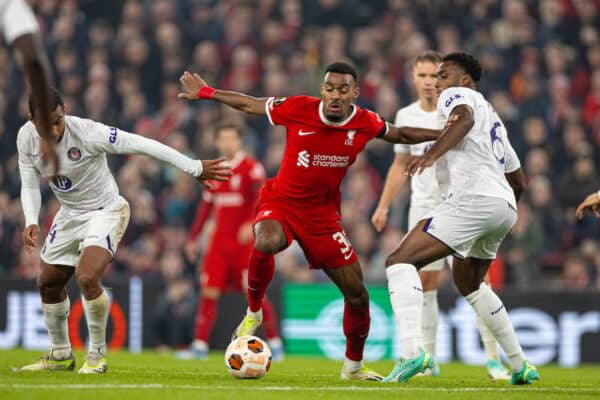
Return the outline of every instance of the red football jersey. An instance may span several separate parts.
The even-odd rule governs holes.
[[[274,195],[286,200],[309,205],[319,205],[335,202],[339,205],[340,185],[349,166],[353,164],[358,153],[362,151],[369,140],[385,135],[389,126],[378,114],[354,105],[351,115],[345,120],[337,123],[329,121],[324,116],[320,99],[307,96],[295,96],[284,98],[269,98],[266,104],[266,113],[272,125],[282,125],[287,128],[285,153],[277,175],[269,184]]]
[[[202,201],[198,208],[189,236],[193,241],[202,230],[204,224],[214,210],[215,225],[214,236],[219,236],[221,240],[237,239],[237,235],[240,228],[244,223],[251,223],[254,218],[258,194],[258,190],[265,179],[265,171],[261,163],[245,153],[241,152],[231,161],[233,174],[227,182],[211,181],[212,189],[204,191]]]

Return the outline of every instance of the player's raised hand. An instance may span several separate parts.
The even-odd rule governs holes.
[[[599,210],[600,206],[600,195],[597,193],[593,193],[588,195],[584,201],[577,207],[576,212],[577,219],[580,220],[582,219],[586,210],[591,210],[597,218],[600,218],[600,214]]]
[[[199,99],[198,94],[199,90],[203,87],[208,87],[207,82],[203,79],[196,73],[193,74],[187,71],[185,71],[181,76],[179,80],[182,86],[183,91],[178,94],[179,99],[191,100],[195,100]]]
[[[389,209],[387,208],[377,207],[373,214],[371,218],[371,222],[377,232],[381,232],[384,227],[385,227],[387,220],[388,213]]]
[[[197,179],[202,183],[204,187],[208,189],[212,188],[212,185],[207,181],[212,180],[226,182],[232,175],[232,171],[231,166],[224,162],[227,160],[223,157],[212,160],[201,160],[203,167],[203,172]]]
[[[432,161],[426,154],[419,156],[409,156],[405,169],[405,174],[411,176],[417,175],[421,175],[426,168],[431,167],[434,163],[433,159]]]
[[[35,248],[37,243],[40,230],[39,225],[30,225],[26,227],[23,233],[23,241],[25,245],[27,253],[30,254]]]

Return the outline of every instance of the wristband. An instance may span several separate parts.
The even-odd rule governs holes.
[[[203,86],[198,90],[197,95],[198,99],[212,99],[216,91],[217,90],[209,86]]]

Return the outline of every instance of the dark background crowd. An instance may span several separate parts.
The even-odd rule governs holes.
[[[250,117],[208,101],[188,103],[177,99],[179,75],[186,69],[200,73],[212,86],[261,96],[316,95],[324,66],[338,59],[349,59],[360,69],[360,105],[371,108],[392,122],[396,111],[416,99],[409,78],[414,57],[428,48],[447,53],[458,50],[473,52],[482,62],[485,74],[479,87],[503,119],[527,177],[528,189],[519,206],[519,221],[503,245],[498,262],[497,287],[562,289],[567,290],[600,289],[600,224],[592,215],[577,223],[573,209],[588,194],[600,189],[598,147],[600,143],[600,0],[478,0],[368,0],[253,0],[145,0],[114,1],[33,0],[56,85],[63,94],[69,112],[159,140],[195,158],[215,157],[213,128],[221,118],[234,119],[244,126],[246,147],[264,163],[270,177],[276,174],[285,144],[284,129],[270,126],[265,118]],[[109,159],[122,193],[132,204],[131,222],[109,274],[114,277],[138,276],[161,279],[167,284],[169,299],[192,305],[196,264],[185,252],[187,233],[200,198],[201,185],[173,168],[142,156],[113,156]],[[27,118],[27,98],[23,80],[6,46],[0,49],[0,277],[34,278],[39,268],[39,254],[27,255],[22,245],[23,220],[19,202],[20,185],[15,142],[17,131]],[[393,155],[391,144],[374,140],[348,173],[343,185],[343,224],[362,262],[368,283],[384,283],[384,259],[405,233],[408,193],[406,189],[394,204],[386,231],[377,235],[369,221]],[[277,257],[278,278],[289,281],[310,282],[324,280],[320,272],[309,270],[297,246]],[[59,205],[44,183],[40,225],[47,228]],[[203,250],[210,227],[197,245]]]

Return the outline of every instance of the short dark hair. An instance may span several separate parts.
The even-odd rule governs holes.
[[[230,121],[226,120],[227,121],[222,121],[216,124],[214,133],[216,138],[222,130],[230,129],[235,131],[241,139],[243,136],[244,130],[242,126],[234,121]]]
[[[481,65],[477,59],[471,54],[464,52],[454,52],[456,53],[451,53],[445,56],[442,61],[445,62],[452,62],[458,65],[476,82],[480,81],[482,74],[482,69]]]
[[[419,63],[420,62],[430,62],[434,64],[438,64],[442,62],[442,55],[438,52],[431,50],[427,50],[417,56],[415,60],[415,64]]]
[[[351,64],[347,62],[342,61],[338,61],[328,65],[325,70],[325,74],[329,72],[344,74],[350,74],[353,78],[356,83],[357,81],[358,73],[356,68]]]
[[[51,111],[53,111],[60,106],[64,109],[64,102],[61,94],[55,87],[50,87],[51,97],[50,101]],[[33,119],[35,116],[36,106],[32,95],[30,95],[28,103],[29,107],[29,111]]]

